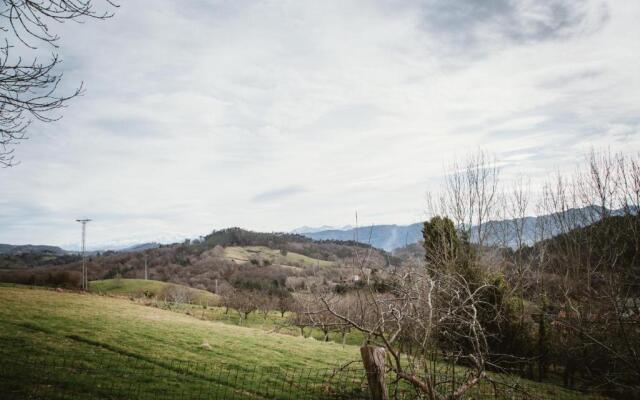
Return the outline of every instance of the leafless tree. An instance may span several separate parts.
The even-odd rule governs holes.
[[[294,302],[292,308],[292,312],[288,318],[288,323],[293,326],[295,326],[300,330],[300,334],[302,337],[306,337],[305,328],[312,326],[311,319],[308,317],[307,312],[310,308],[308,303],[309,299],[307,295],[298,295],[294,298]]]
[[[297,315],[300,314],[300,318],[297,322],[298,324],[317,328],[323,332],[323,341],[329,341],[329,335],[332,331],[336,331],[346,323],[337,317],[331,311],[319,305],[318,300],[315,296],[299,296]]]
[[[258,310],[262,315],[265,320],[268,315],[272,310],[276,309],[279,300],[275,297],[264,293],[259,297],[258,306]]]
[[[193,291],[189,288],[185,286],[179,285],[169,285],[163,292],[163,296],[165,301],[176,304],[186,304],[192,302],[194,297]]]
[[[33,119],[48,123],[61,117],[55,112],[64,107],[70,99],[81,94],[83,90],[82,85],[69,94],[58,94],[58,88],[62,80],[62,73],[56,71],[61,61],[58,55],[53,53],[50,60],[43,62],[36,57],[27,62],[21,56],[13,54],[17,47],[21,47],[16,53],[21,54],[25,51],[34,50],[39,42],[56,49],[58,45],[59,37],[51,32],[50,23],[62,23],[68,21],[81,22],[86,19],[105,19],[110,17],[111,13],[95,11],[92,0],[3,0],[4,7],[0,12],[0,30],[6,35],[0,48],[0,165],[7,167],[15,164],[14,152],[16,143],[26,138],[26,130]],[[117,6],[109,0],[104,0],[109,6]]]
[[[500,239],[498,243],[502,246],[503,254],[508,253],[507,269],[504,273],[509,281],[511,289],[518,292],[518,297],[520,305],[520,322],[524,321],[524,306],[525,292],[532,289],[535,284],[535,280],[532,269],[531,260],[524,256],[525,247],[533,243],[536,235],[531,235],[531,227],[527,225],[530,210],[531,198],[530,181],[523,176],[517,176],[513,181],[507,192],[499,196],[500,205],[498,215],[503,222],[496,225],[501,231],[496,233]]]
[[[234,309],[240,317],[240,324],[247,320],[250,314],[258,310],[263,300],[264,295],[256,291],[235,289],[225,297],[224,303],[230,308]]]
[[[286,296],[287,295],[278,295],[275,304],[275,309],[281,313],[281,317],[284,318],[285,314],[290,311],[293,311],[295,306],[295,302],[294,298],[290,295]]]
[[[491,233],[487,228],[487,222],[494,218],[498,201],[498,187],[500,170],[494,157],[487,152],[481,150],[462,161],[454,161],[445,177],[444,191],[429,205],[434,215],[446,215],[453,219],[459,230],[464,231],[468,237],[482,247]]]
[[[330,324],[336,328],[344,325],[364,333],[367,343],[383,346],[391,357],[391,369],[399,379],[406,381],[425,397],[432,399],[459,399],[472,387],[486,377],[488,347],[484,329],[480,321],[479,312],[487,305],[482,303],[482,292],[489,289],[489,285],[484,284],[474,287],[461,276],[418,267],[397,270],[391,290],[386,293],[377,293],[372,287],[368,286],[354,294],[349,305],[345,306],[342,296],[331,293],[316,294],[324,306],[306,311],[315,327],[318,317],[328,315],[323,321],[325,328]],[[443,364],[434,362],[438,358],[442,359],[443,355],[453,365],[463,364],[467,366],[465,378],[457,381],[453,370],[438,368]],[[446,387],[446,394],[442,394]]]

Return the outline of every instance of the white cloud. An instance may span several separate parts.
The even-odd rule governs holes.
[[[92,216],[91,239],[106,242],[126,237],[197,236],[218,227],[239,226],[264,230],[283,230],[302,225],[343,225],[352,222],[355,208],[365,223],[409,223],[422,216],[424,194],[438,179],[447,160],[484,146],[503,159],[507,175],[522,170],[539,177],[576,161],[591,144],[629,151],[640,150],[639,122],[640,86],[640,26],[636,23],[640,5],[621,0],[612,3],[556,1],[547,9],[534,2],[493,1],[481,10],[468,1],[452,11],[448,1],[395,1],[183,2],[131,0],[122,5],[110,21],[60,27],[68,85],[85,80],[87,95],[74,101],[61,122],[34,127],[30,140],[19,147],[20,167],[1,171],[0,242],[70,244],[78,235],[75,217]]]

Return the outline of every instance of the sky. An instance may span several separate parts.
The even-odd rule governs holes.
[[[426,193],[435,189],[451,161],[483,148],[497,156],[505,179],[524,173],[537,183],[554,172],[573,168],[590,148],[632,153],[640,150],[640,1],[519,0],[368,0],[305,1],[129,0],[120,4],[111,20],[50,26],[61,37],[58,51],[63,61],[64,91],[84,82],[86,93],[69,104],[59,122],[32,124],[28,138],[15,149],[20,165],[0,170],[0,243],[77,246],[81,230],[76,218],[89,217],[88,238],[91,246],[196,237],[224,227],[236,226],[263,231],[288,231],[303,225],[353,225],[356,210],[361,224],[408,224],[424,219]]]

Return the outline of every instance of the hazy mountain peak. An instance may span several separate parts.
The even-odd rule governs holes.
[[[328,231],[335,230],[342,231],[349,230],[353,228],[351,225],[347,225],[340,227],[331,226],[327,225],[323,225],[318,227],[303,226],[292,230],[290,233],[301,234],[310,233],[314,233],[324,231]]]

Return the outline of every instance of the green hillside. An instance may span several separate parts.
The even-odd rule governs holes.
[[[181,285],[171,283],[152,280],[134,279],[108,279],[104,280],[90,281],[89,288],[91,292],[99,294],[119,295],[126,296],[140,297],[144,296],[149,297],[164,297],[171,288],[175,288],[187,291],[189,295],[190,302],[196,304],[202,304],[213,305],[218,304],[219,300],[218,296],[208,291],[196,289]]]
[[[294,367],[324,367],[357,357],[357,348],[323,343],[286,335],[271,334],[258,329],[242,328],[220,323],[204,321],[181,314],[136,304],[125,299],[71,293],[60,293],[49,290],[0,287],[0,322],[3,326],[0,338],[3,342],[32,347],[35,352],[46,354],[62,350],[69,351],[89,350],[92,343],[99,346],[103,344],[114,349],[142,354],[152,359],[162,359],[200,361],[213,361],[234,365],[285,366]],[[205,341],[211,344],[213,350],[204,350],[202,345]],[[65,347],[75,341],[77,345]]]
[[[88,399],[103,398],[147,398],[151,399],[214,398],[219,399],[244,398],[363,398],[363,376],[360,370],[358,347],[267,332],[263,330],[200,320],[183,314],[137,304],[121,298],[0,285],[0,345],[0,389],[6,398],[24,398],[25,389],[34,390],[44,398]],[[528,383],[536,393],[556,398],[571,399],[583,397],[554,386]],[[337,372],[332,368],[354,360],[355,370],[346,369]],[[328,396],[330,390],[339,390],[342,397]]]
[[[175,364],[189,362],[207,366],[224,366],[226,371],[272,368],[285,368],[289,370],[303,370],[325,368],[358,358],[358,348],[291,336],[268,333],[260,329],[242,328],[224,324],[199,320],[182,314],[140,305],[118,298],[13,287],[0,287],[0,355],[4,368],[8,361],[29,357],[38,360],[38,365],[64,363],[70,360],[86,369],[95,369],[104,364],[117,364],[115,368],[100,372],[103,384],[122,381],[122,375],[138,378],[131,385],[166,390],[167,374],[173,372]],[[84,381],[81,373],[76,378],[60,376],[59,389],[74,392],[79,386],[93,394],[88,398],[101,398],[100,388],[92,385],[95,380],[93,374]],[[30,367],[18,381],[10,382],[15,386],[28,385],[41,374],[37,370],[31,371],[37,376],[30,376]],[[142,362],[145,368],[154,367],[154,375],[136,376]],[[191,387],[201,389],[204,381],[191,381]],[[243,383],[242,387],[252,387],[255,377]]]

